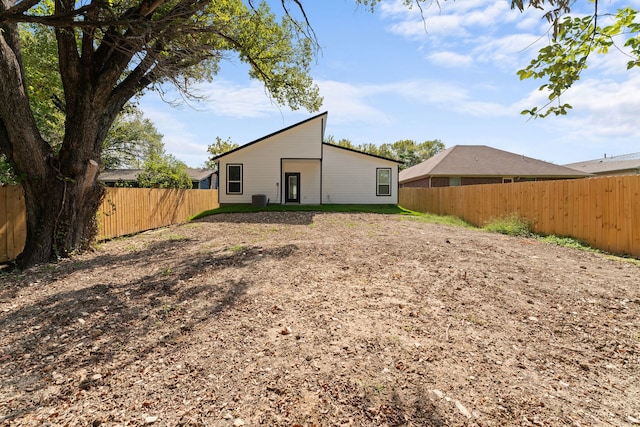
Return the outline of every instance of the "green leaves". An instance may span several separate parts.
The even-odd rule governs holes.
[[[163,137],[150,120],[144,117],[142,111],[132,104],[128,104],[116,119],[111,127],[107,136],[103,143],[102,154],[102,161],[104,169],[127,168],[140,169],[146,159],[160,154],[164,151]]]
[[[192,183],[187,171],[187,166],[172,155],[168,155],[164,154],[153,156],[145,161],[143,170],[138,176],[137,181],[138,187],[149,188],[175,188],[192,189]]]
[[[212,158],[232,150],[240,146],[232,142],[230,138],[223,140],[217,135],[215,143],[209,145],[207,149],[208,153],[212,156]],[[209,159],[204,166],[211,169],[216,169],[219,161]]]
[[[12,166],[3,154],[0,154],[0,186],[7,185],[16,185],[19,181],[15,174]]]
[[[627,64],[627,70],[640,65],[640,23],[636,22],[637,12],[630,8],[619,9],[611,25],[600,27],[599,22],[605,18],[596,14],[597,8],[593,15],[578,17],[568,16],[557,22],[557,30],[550,44],[539,50],[538,55],[527,67],[516,72],[521,80],[532,78],[547,80],[538,89],[547,92],[549,101],[546,105],[522,111],[521,114],[537,118],[544,118],[551,114],[564,116],[572,106],[568,104],[560,102],[560,97],[579,80],[582,72],[588,68],[588,61],[591,54],[608,54],[612,48],[622,50],[623,46],[629,48],[626,53],[630,58]],[[624,39],[623,45],[619,39]]]
[[[341,139],[336,142],[333,136],[328,136],[326,142],[332,144],[352,149],[379,156],[398,160],[404,163],[398,167],[401,170],[420,163],[437,154],[445,148],[444,144],[438,139],[426,141],[422,143],[418,143],[412,140],[400,140],[393,143],[388,143],[378,146],[369,143],[361,144],[356,146],[346,139]]]

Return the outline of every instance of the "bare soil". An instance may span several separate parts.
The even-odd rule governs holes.
[[[55,265],[40,266],[24,273],[0,275],[0,425],[182,426],[622,426],[640,424],[640,267],[605,255],[545,244],[539,241],[426,223],[413,218],[367,214],[289,213],[227,214],[104,243],[95,251]]]

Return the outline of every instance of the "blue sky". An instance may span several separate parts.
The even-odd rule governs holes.
[[[418,9],[409,10],[399,1],[383,1],[373,14],[349,0],[311,1],[303,2],[322,49],[311,72],[325,100],[319,112],[328,111],[327,134],[337,139],[346,138],[356,145],[364,143],[384,144],[403,139],[421,141],[439,139],[448,147],[455,145],[486,145],[558,164],[640,152],[640,68],[627,71],[625,55],[616,53],[595,58],[579,82],[561,99],[574,107],[568,116],[529,120],[519,111],[546,103],[546,95],[537,89],[541,81],[520,81],[516,71],[526,66],[546,40],[549,25],[537,9],[522,13],[510,10],[509,2],[500,0],[460,0],[435,3],[425,9],[426,31]],[[219,136],[241,145],[317,114],[272,104],[261,85],[247,77],[247,66],[236,61],[223,63],[221,71],[212,83],[201,84],[196,88],[208,100],[174,107],[162,101],[156,93],[148,93],[141,100],[141,107],[163,135],[166,150],[192,167],[202,166],[207,158],[206,148]],[[640,0],[612,1],[600,6],[614,10],[623,6],[640,7]],[[178,99],[177,95],[169,93],[168,99]]]

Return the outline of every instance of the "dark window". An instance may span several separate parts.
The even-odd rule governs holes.
[[[391,168],[377,168],[376,185],[376,196],[391,196]]]
[[[242,194],[243,182],[242,184],[243,174],[243,164],[227,164],[227,194]]]

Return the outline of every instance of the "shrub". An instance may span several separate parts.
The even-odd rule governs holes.
[[[529,221],[526,219],[521,217],[517,214],[512,214],[507,217],[492,220],[482,228],[488,231],[495,232],[512,236],[529,237],[532,235]]]

